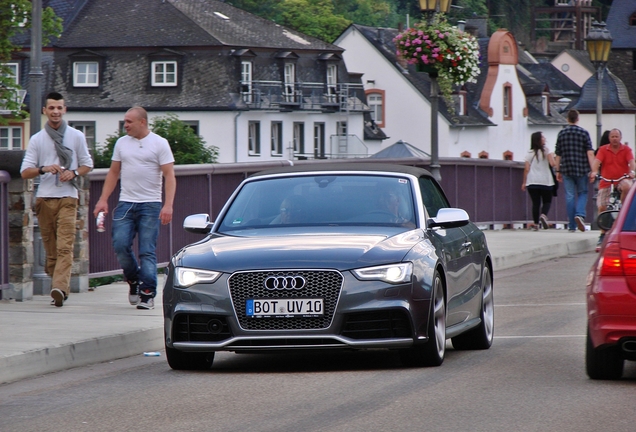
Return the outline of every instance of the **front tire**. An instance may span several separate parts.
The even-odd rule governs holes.
[[[431,305],[431,311],[429,315],[428,330],[428,341],[420,345],[416,345],[411,348],[400,351],[400,357],[403,364],[408,367],[436,366],[440,366],[443,362],[445,355],[446,333],[446,312],[443,283],[438,272],[435,271],[433,279]]]
[[[616,346],[603,348],[594,348],[588,327],[586,342],[586,371],[589,378],[596,380],[617,380],[622,377],[624,365],[624,360]]]
[[[207,370],[211,368],[214,358],[215,353],[185,352],[174,349],[174,348],[165,347],[167,360],[170,367],[174,370]]]
[[[480,316],[481,322],[478,326],[462,334],[451,339],[454,348],[458,350],[478,350],[489,349],[492,345],[494,334],[494,302],[493,285],[491,272],[488,266],[484,266],[482,273],[482,279],[481,288],[482,296]]]

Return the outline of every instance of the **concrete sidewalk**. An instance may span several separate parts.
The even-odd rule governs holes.
[[[34,300],[22,302],[0,301],[0,384],[53,372],[164,349],[161,294],[155,297],[155,310],[138,310],[127,303],[127,284],[122,282],[98,287],[94,291],[72,294],[62,308],[52,307],[48,296],[35,296]],[[569,255],[593,251],[598,237],[598,231],[572,232],[551,229],[546,231],[511,230],[485,231],[496,271]]]

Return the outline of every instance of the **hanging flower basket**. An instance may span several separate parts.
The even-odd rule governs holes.
[[[447,103],[448,107],[452,109],[452,93],[453,85],[462,85],[468,82],[476,82],[476,78],[480,72],[479,64],[480,60],[479,46],[475,37],[449,24],[439,13],[430,23],[419,23],[399,34],[393,40],[397,48],[396,55],[415,67],[418,72],[425,72],[431,74],[437,73],[437,80],[442,95]]]

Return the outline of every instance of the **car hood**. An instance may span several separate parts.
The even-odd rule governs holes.
[[[411,248],[423,239],[423,233],[419,230],[388,234],[297,234],[257,236],[232,236],[215,234],[201,242],[185,247],[174,256],[175,266],[180,266],[226,272],[233,272],[239,270],[257,270],[277,268],[326,268],[342,270],[391,263],[400,262]]]

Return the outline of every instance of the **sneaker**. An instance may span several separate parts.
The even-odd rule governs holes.
[[[138,281],[127,281],[129,285],[129,301],[131,305],[138,305],[140,301],[139,292],[139,285]]]
[[[574,229],[568,229],[568,232],[570,233],[574,233],[577,231]]]
[[[53,289],[52,289],[50,294],[52,298],[52,300],[51,304],[57,307],[62,307],[66,298],[64,292],[59,289],[55,288]]]
[[[545,229],[549,229],[548,221],[546,216],[542,214],[540,217],[540,223],[542,228]]]
[[[530,229],[533,231],[539,231],[539,227],[537,225],[533,225]]]
[[[154,299],[151,297],[145,297],[141,299],[141,300],[137,305],[137,309],[145,310],[149,310],[154,309]]]
[[[583,232],[585,231],[585,224],[583,218],[580,216],[576,216],[575,219],[576,224],[579,230]]]

